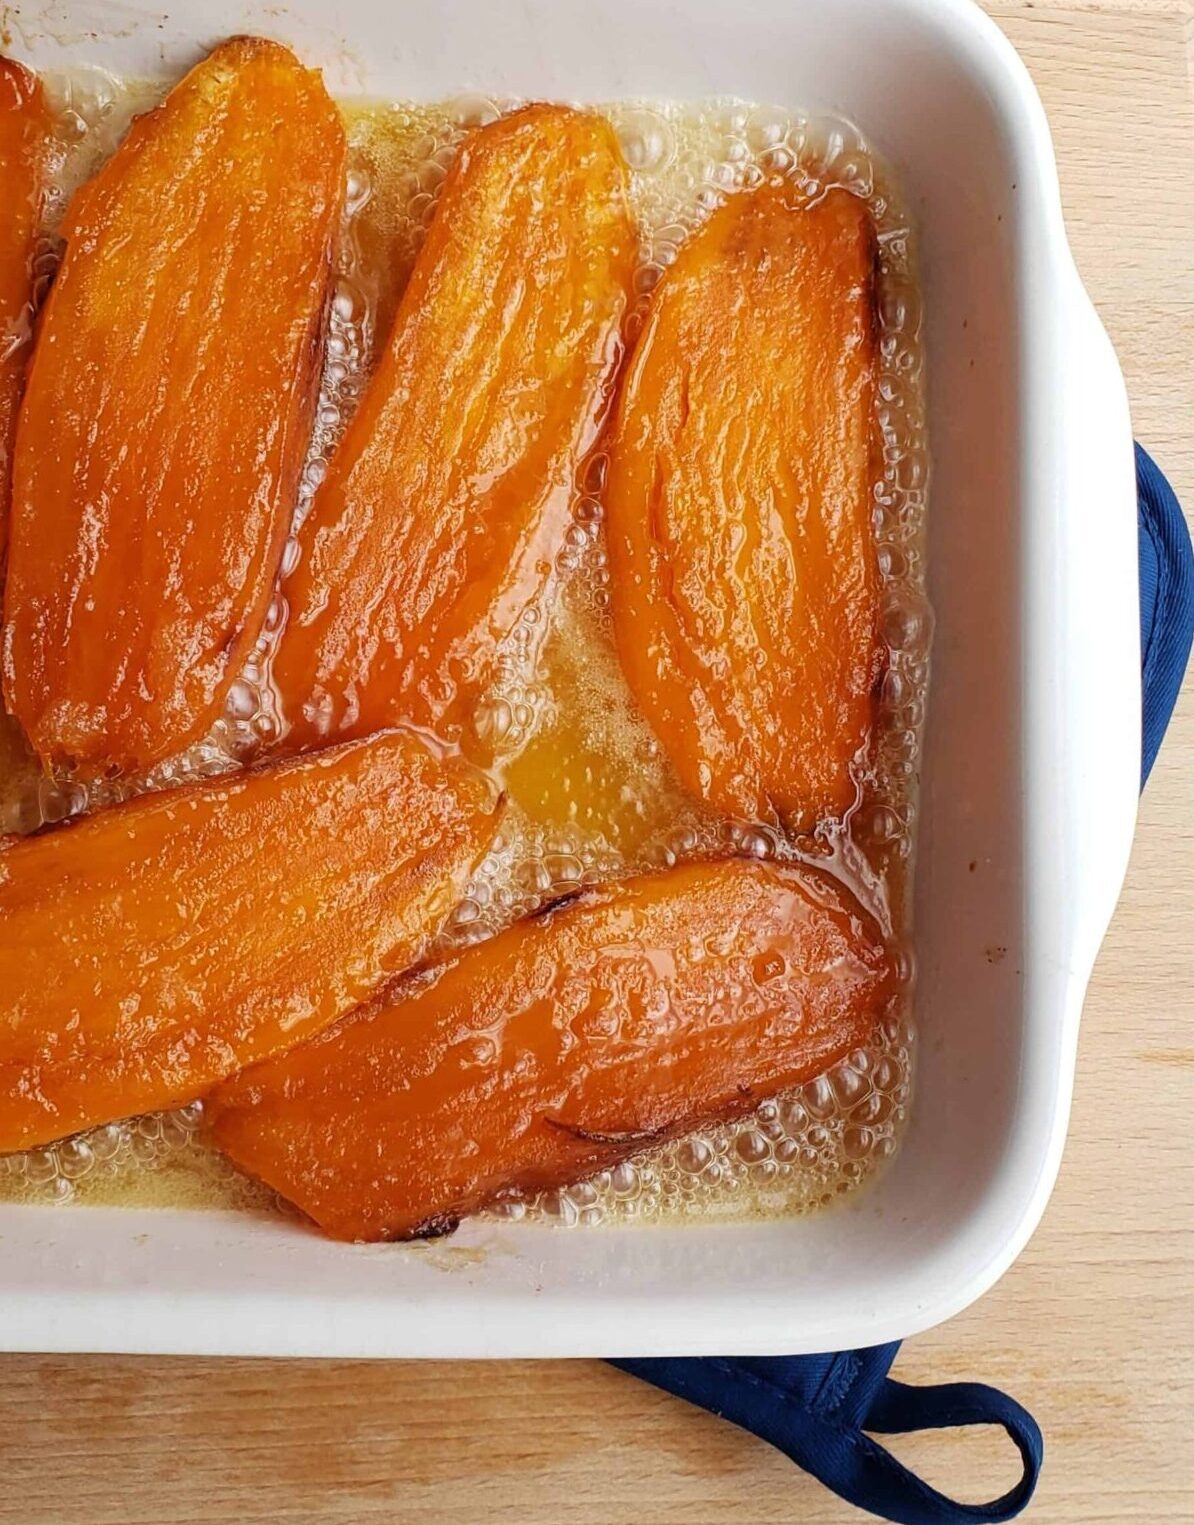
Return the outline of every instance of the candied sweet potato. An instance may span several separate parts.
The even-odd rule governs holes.
[[[590,892],[477,945],[453,962],[399,985],[315,1040],[228,1081],[206,1103],[214,1141],[241,1166],[284,1194],[335,1238],[400,1238],[444,1231],[509,1188],[542,1189],[576,1180],[701,1121],[741,1113],[771,1094],[812,1076],[865,1038],[894,987],[893,965],[874,925],[837,883],[814,871],[742,860],[693,864]]]
[[[545,585],[565,527],[576,464],[596,435],[620,352],[620,328],[637,252],[626,200],[626,171],[613,131],[602,118],[566,108],[537,104],[480,129],[466,142],[444,185],[437,211],[397,312],[390,340],[365,397],[339,446],[300,535],[301,561],[284,585],[290,612],[273,670],[291,728],[285,744],[296,749],[319,737],[341,737],[407,719],[456,740],[493,675],[498,647]]]
[[[4,657],[4,694],[45,762],[75,761],[81,773],[142,769],[184,748],[211,727],[263,621],[289,525],[315,398],[332,249],[343,197],[345,141],[341,120],[320,79],[278,44],[240,37],[220,46],[177,85],[161,107],[138,119],[113,157],[72,199],[65,223],[66,254],[44,310],[17,428]]]
[[[0,207],[4,207],[0,223],[0,587],[3,581],[8,533],[11,461],[18,407],[32,336],[32,260],[43,195],[45,151],[51,123],[39,80],[17,62],[0,57]]]
[[[287,762],[144,796],[40,836],[5,840],[0,850],[0,1152],[39,1144],[92,1124],[188,1101],[242,1066],[284,1049],[339,1018],[417,957],[490,842],[499,814],[486,778],[458,760],[443,762],[410,734],[394,730]]]
[[[863,203],[838,190],[810,208],[795,207],[781,184],[731,197],[685,245],[658,287],[624,379],[611,438],[606,504],[615,628],[621,660],[635,696],[690,792],[729,813],[804,828],[845,811],[856,797],[851,764],[868,742],[881,660],[878,638],[878,576],[870,527],[871,442],[876,363],[873,225]]]

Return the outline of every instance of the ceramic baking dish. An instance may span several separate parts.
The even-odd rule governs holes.
[[[916,896],[921,1051],[913,1120],[894,1166],[846,1207],[804,1220],[567,1232],[517,1224],[467,1224],[449,1245],[358,1248],[329,1243],[289,1223],[212,1213],[0,1206],[0,1345],[15,1349],[382,1356],[490,1356],[811,1351],[888,1341],[948,1318],[986,1290],[1018,1254],[1039,1218],[1055,1177],[1067,1122],[1080,1011],[1090,969],[1121,883],[1133,827],[1139,771],[1139,697],[1134,484],[1129,414],[1117,361],[1071,263],[1046,119],[1026,72],[996,27],[965,0],[519,0],[442,0],[436,5],[199,0],[163,13],[141,0],[27,2],[6,11],[14,54],[45,69],[90,61],[133,76],[176,74],[224,34],[257,30],[289,42],[341,92],[442,99],[462,91],[585,100],[725,95],[837,111],[856,121],[895,168],[920,229],[933,452],[929,579],[936,629]]]

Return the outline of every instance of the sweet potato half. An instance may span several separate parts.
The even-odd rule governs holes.
[[[608,540],[617,643],[631,688],[689,791],[730,814],[805,828],[846,810],[856,797],[851,762],[868,743],[881,658],[877,630],[879,589],[871,529],[871,434],[876,368],[874,230],[865,204],[840,190],[808,209],[791,205],[789,189],[773,184],[730,198],[686,244],[658,287],[629,365],[613,425],[606,493]]]
[[[51,122],[38,79],[17,62],[0,57],[0,230],[0,583],[2,587],[7,550],[12,452],[19,401],[32,340],[32,261],[43,196],[45,155]]]
[[[9,706],[47,764],[75,761],[81,773],[142,769],[184,748],[208,730],[262,623],[289,523],[314,403],[332,249],[342,203],[345,153],[343,124],[319,77],[275,43],[241,37],[221,45],[178,84],[161,107],[138,119],[113,157],[72,199],[65,224],[66,253],[44,312],[19,418],[15,451],[9,576],[5,596],[4,689]]]
[[[334,1238],[371,1240],[443,1232],[508,1188],[537,1189],[572,1182],[703,1120],[733,1115],[818,1072],[866,1037],[894,986],[893,965],[875,927],[841,886],[817,872],[745,860],[690,865],[597,890],[510,929],[417,981],[405,981],[312,1042],[246,1072],[218,1089],[206,1105],[214,1141],[240,1165],[291,1199]]]
[[[141,797],[40,836],[4,839],[0,851],[0,1151],[30,1147],[93,1124],[190,1100],[236,1069],[309,1037],[368,997],[382,981],[409,965],[455,900],[497,827],[497,802],[485,778],[459,761],[440,761],[407,732],[389,732],[295,760]]]
[[[450,172],[373,382],[335,455],[300,537],[302,559],[284,586],[290,613],[273,671],[290,726],[286,745],[296,750],[318,738],[360,734],[404,719],[456,739],[492,678],[497,648],[544,586],[564,531],[575,467],[595,437],[620,353],[620,328],[636,257],[636,237],[626,203],[626,170],[612,128],[600,116],[537,104],[482,128],[467,141]]]

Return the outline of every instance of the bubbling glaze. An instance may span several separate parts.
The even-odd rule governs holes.
[[[927,472],[919,298],[912,231],[894,185],[856,127],[839,119],[720,98],[699,104],[644,101],[604,104],[625,152],[643,242],[626,336],[633,340],[652,292],[684,240],[725,197],[782,174],[807,201],[839,186],[867,201],[879,242],[879,345],[873,526],[883,590],[882,632],[887,659],[877,736],[847,819],[792,842],[765,827],[719,817],[685,796],[659,745],[633,704],[613,650],[601,494],[606,460],[599,451],[583,463],[573,488],[571,519],[544,596],[516,627],[471,720],[511,801],[505,824],[439,941],[445,951],[480,940],[576,886],[716,852],[815,862],[841,877],[900,947],[904,981],[899,1011],[883,1019],[871,1040],[824,1075],[733,1124],[710,1126],[565,1190],[502,1203],[497,1216],[562,1224],[809,1212],[849,1194],[894,1154],[910,1103],[914,1056],[908,905],[916,822],[916,783],[927,684],[931,617],[923,588]],[[13,730],[0,730],[0,830],[27,832],[142,791],[238,768],[261,754],[287,725],[271,681],[272,658],[286,627],[286,580],[300,553],[297,531],[370,375],[447,173],[466,132],[521,103],[473,96],[438,104],[343,102],[350,142],[347,195],[319,402],[280,580],[264,629],[209,736],[144,776],[82,782],[70,775],[41,778]],[[201,1102],[172,1112],[113,1124],[29,1153],[0,1157],[0,1195],[26,1200],[269,1207],[275,1201],[200,1142]],[[57,260],[56,228],[71,190],[112,151],[133,115],[160,97],[159,87],[123,83],[91,68],[46,80],[58,117],[53,184],[37,268],[48,283]]]

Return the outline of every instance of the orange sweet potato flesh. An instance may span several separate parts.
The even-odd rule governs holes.
[[[19,402],[32,336],[32,262],[44,186],[44,156],[51,123],[39,80],[17,62],[0,57],[0,234],[0,580],[2,584],[7,549],[12,450]]]
[[[405,981],[319,1038],[226,1083],[206,1103],[213,1138],[239,1165],[281,1192],[335,1238],[372,1240],[441,1232],[511,1188],[534,1190],[576,1181],[666,1136],[752,1108],[760,1100],[817,1073],[865,1038],[894,988],[893,965],[873,925],[839,884],[813,871],[744,860],[694,864],[598,890],[513,927],[419,980]]]
[[[0,1152],[40,1144],[81,1128],[192,1099],[238,1068],[308,1038],[355,1006],[413,961],[453,903],[496,829],[499,809],[489,782],[461,761],[441,761],[409,733],[391,731],[292,761],[140,797],[43,836],[6,840],[0,851]]]
[[[620,327],[636,260],[636,236],[626,205],[626,170],[612,129],[601,117],[561,107],[536,104],[480,129],[466,142],[443,187],[437,212],[404,293],[388,344],[368,391],[334,457],[300,537],[301,560],[284,587],[290,613],[273,671],[291,729],[285,744],[297,750],[319,737],[353,736],[405,719],[456,740],[493,675],[497,648],[544,587],[566,528],[572,479],[602,420],[621,350]]]
[[[873,228],[863,203],[837,190],[809,209],[794,206],[781,185],[731,197],[685,245],[659,285],[627,371],[612,432],[606,503],[613,606],[619,652],[630,686],[690,793],[731,814],[804,828],[845,811],[856,799],[851,763],[868,742],[879,666],[877,573],[871,535],[871,436],[876,367]]]
[[[222,45],[185,77],[160,108],[138,119],[111,160],[74,197],[66,215],[66,253],[43,315],[17,428],[9,573],[5,601],[4,689],[8,702],[46,764],[75,761],[81,774],[142,769],[183,749],[208,731],[261,626],[287,532],[313,409],[332,252],[343,196],[345,141],[341,120],[320,79],[278,44],[240,37]]]

